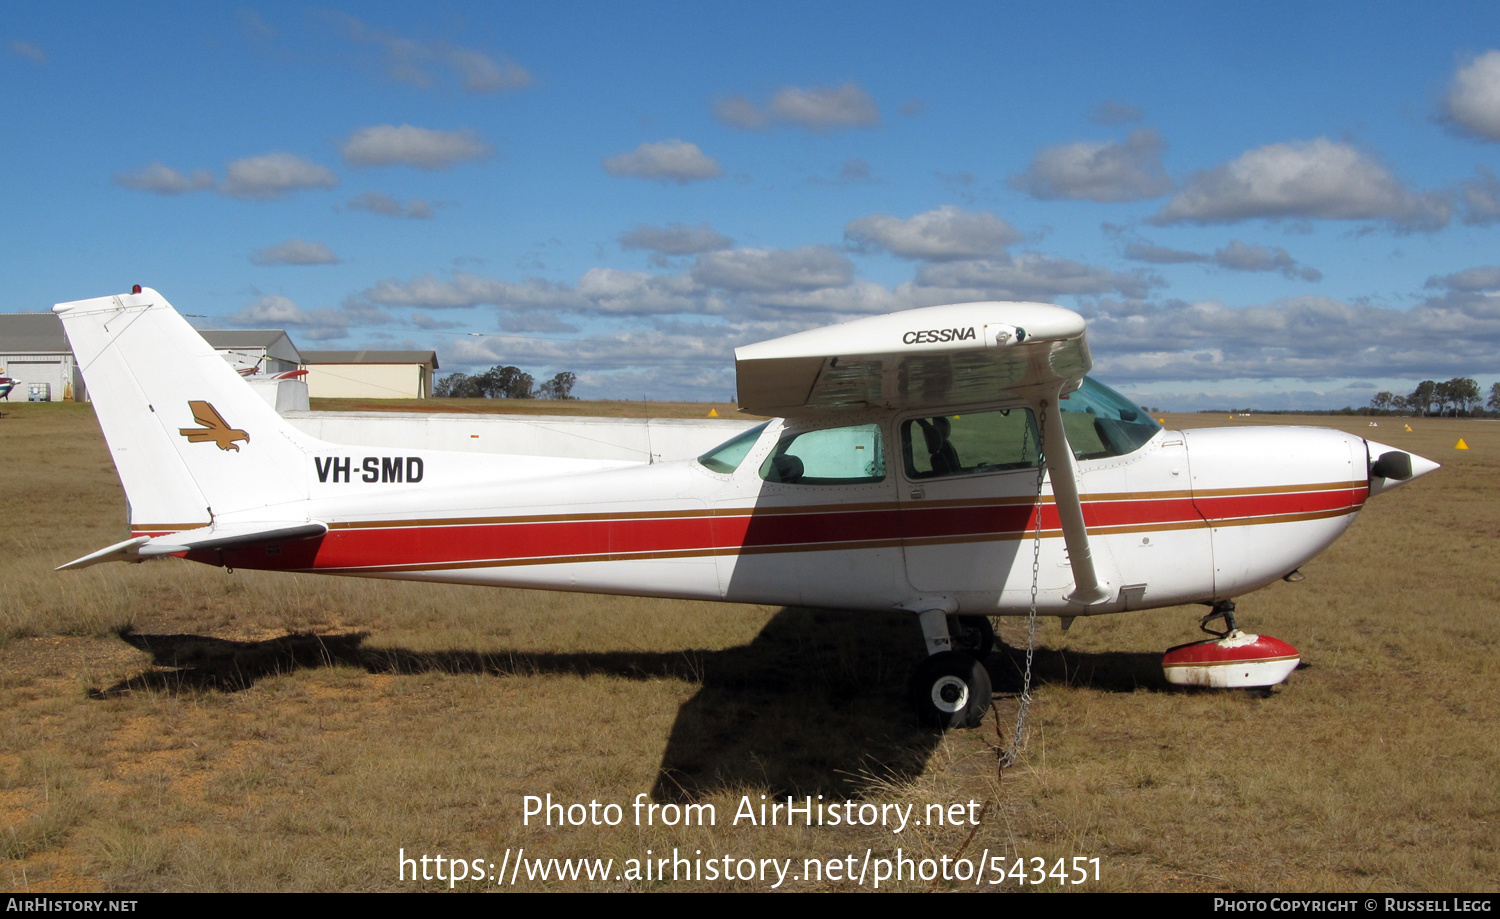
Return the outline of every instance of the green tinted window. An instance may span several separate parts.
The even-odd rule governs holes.
[[[734,472],[766,428],[767,422],[742,433],[698,458],[699,462],[712,471],[725,474]]]
[[[1162,428],[1146,411],[1111,389],[1090,379],[1085,379],[1082,386],[1061,401],[1062,417],[1068,438],[1077,459],[1092,459],[1124,455],[1135,451],[1148,441]]]
[[[863,425],[805,432],[783,438],[760,468],[761,477],[770,482],[823,485],[877,482],[885,478],[885,466],[881,428],[875,424]]]
[[[907,477],[915,479],[1035,467],[1038,463],[1037,436],[1035,420],[1031,412],[1022,408],[908,419],[901,424],[901,438]]]

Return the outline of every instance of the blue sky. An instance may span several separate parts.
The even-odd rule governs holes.
[[[1500,156],[1500,11],[1491,4],[923,4],[407,4],[328,6],[183,4],[8,4],[0,12],[0,53],[5,311],[42,311],[54,303],[152,285],[203,327],[285,327],[302,347],[436,348],[445,372],[516,363],[541,378],[572,369],[583,398],[729,398],[734,346],[862,315],[948,302],[1011,298],[1057,302],[1088,316],[1097,377],[1164,409],[1364,405],[1378,388],[1408,393],[1421,378],[1500,378]]]

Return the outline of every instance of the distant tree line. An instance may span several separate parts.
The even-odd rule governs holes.
[[[435,397],[460,398],[528,399],[535,398],[565,400],[575,399],[571,392],[577,378],[574,373],[564,371],[536,386],[533,376],[513,366],[497,365],[482,373],[474,374],[455,373],[440,379],[434,390]]]
[[[1445,382],[1423,380],[1410,395],[1398,395],[1384,390],[1373,397],[1370,407],[1373,413],[1425,416],[1483,416],[1485,406],[1492,412],[1500,412],[1500,383],[1493,384],[1489,392],[1488,399],[1484,400],[1477,382],[1471,378],[1454,378]]]

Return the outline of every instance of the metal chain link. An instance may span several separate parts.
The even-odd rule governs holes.
[[[1035,648],[1040,549],[1042,534],[1042,515],[1044,507],[1042,495],[1046,470],[1043,457],[1043,443],[1047,405],[1045,399],[1042,403],[1037,429],[1037,470],[1036,495],[1034,505],[1034,530],[1032,572],[1025,667],[1016,725],[1011,742],[1000,758],[1001,769],[1010,768],[1016,764],[1030,705],[1032,700],[1030,692],[1034,652]]]

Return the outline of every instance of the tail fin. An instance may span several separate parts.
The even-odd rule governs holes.
[[[133,535],[153,535],[207,526],[220,514],[250,512],[247,518],[288,519],[290,509],[278,511],[279,506],[307,500],[309,489],[308,455],[321,445],[283,420],[157,292],[148,288],[138,292],[56,305],[129,501]]]

